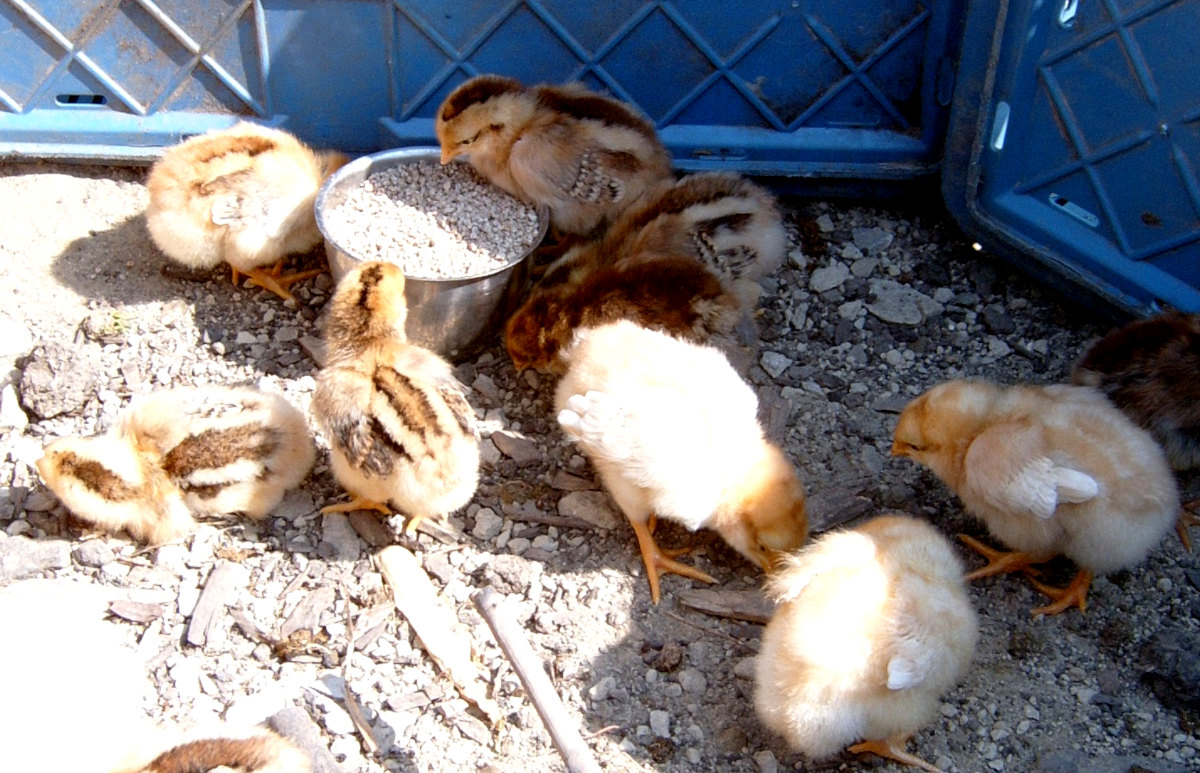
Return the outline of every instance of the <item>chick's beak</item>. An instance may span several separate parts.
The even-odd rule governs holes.
[[[443,147],[441,151],[440,162],[443,166],[454,160],[455,156],[455,151],[453,147]]]
[[[894,442],[891,448],[890,455],[892,457],[900,457],[907,456],[907,454],[898,441],[894,441]]]

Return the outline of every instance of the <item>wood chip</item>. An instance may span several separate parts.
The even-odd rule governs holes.
[[[676,600],[683,606],[715,616],[764,624],[770,620],[774,610],[774,604],[759,590],[740,591],[724,589],[684,589],[675,593]]]
[[[487,694],[488,682],[473,661],[470,633],[459,625],[455,611],[440,596],[416,556],[402,546],[392,545],[381,550],[375,557],[375,563],[391,588],[397,609],[404,615],[426,651],[438,666],[450,677],[463,697],[478,707],[495,727],[502,718],[501,708]]]
[[[248,570],[242,565],[227,561],[220,561],[212,570],[194,608],[185,637],[186,641],[193,646],[201,647],[205,645],[210,627],[219,619],[219,613],[223,611],[234,596],[236,588],[247,586],[249,578]]]
[[[355,531],[367,544],[376,549],[388,546],[395,542],[395,537],[389,527],[381,521],[379,516],[372,512],[361,510],[357,510],[349,512],[349,520],[352,527]]]
[[[109,604],[109,613],[128,621],[138,623],[148,623],[159,618],[166,611],[167,605],[162,603],[141,602],[125,599],[127,600],[115,600]]]
[[[292,611],[280,626],[277,639],[286,639],[298,630],[316,631],[319,625],[320,616],[323,611],[332,609],[336,594],[332,587],[325,586],[317,589],[306,595],[302,600]]]

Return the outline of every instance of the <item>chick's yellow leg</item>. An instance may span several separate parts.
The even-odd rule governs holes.
[[[245,274],[252,284],[267,290],[286,300],[295,300],[287,288],[293,283],[316,276],[323,272],[319,269],[312,269],[284,275],[282,271],[282,260],[269,271],[259,268],[253,269]]]
[[[1183,504],[1183,508],[1180,512],[1176,525],[1176,531],[1185,550],[1190,554],[1192,551],[1190,536],[1188,531],[1191,526],[1200,525],[1200,516],[1196,516],[1196,509],[1200,507],[1200,499]]]
[[[1037,581],[1031,578],[1031,582],[1037,590],[1055,600],[1054,603],[1031,610],[1031,615],[1049,615],[1061,613],[1073,606],[1077,606],[1081,612],[1086,611],[1087,603],[1087,593],[1093,579],[1093,574],[1086,570],[1081,570],[1066,588],[1056,588]]]
[[[899,736],[883,741],[867,741],[848,747],[848,751],[857,754],[872,753],[885,758],[891,759],[899,763],[919,768],[930,773],[942,773],[939,769],[910,753],[905,748],[907,737]]]
[[[639,542],[639,547],[647,572],[653,604],[658,604],[660,596],[659,573],[673,573],[710,583],[717,582],[714,578],[700,570],[673,560],[666,555],[656,544],[647,525],[641,522],[631,521]]]
[[[386,503],[378,502],[355,495],[352,500],[348,502],[332,504],[322,508],[321,513],[325,514],[337,512],[349,512],[359,510],[374,510],[389,516],[392,512]]]
[[[1043,562],[1040,558],[1018,551],[1002,551],[991,547],[965,534],[958,534],[959,540],[973,550],[979,553],[989,560],[985,566],[966,575],[966,580],[971,581],[994,575],[1019,571],[1029,576],[1035,576],[1040,572],[1032,565]]]

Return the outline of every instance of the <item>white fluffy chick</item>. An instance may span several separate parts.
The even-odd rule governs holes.
[[[194,527],[194,515],[222,515],[240,513],[257,520],[266,516],[280,501],[284,493],[305,478],[315,458],[315,448],[303,414],[282,396],[249,387],[178,387],[152,393],[133,401],[104,436],[66,438],[49,443],[36,466],[48,487],[80,518],[110,532],[125,530],[136,539],[158,545],[184,535]]]
[[[826,758],[858,740],[848,751],[877,754],[933,772],[937,769],[904,749],[908,738],[935,718],[940,698],[962,678],[972,658],[978,637],[977,621],[966,591],[962,568],[949,542],[928,523],[904,515],[883,515],[852,529],[829,532],[785,560],[766,586],[778,606],[764,633],[756,665],[755,707],[762,722],[811,759]]]
[[[439,521],[471,500],[478,483],[480,454],[474,413],[465,396],[466,388],[454,378],[450,364],[431,351],[407,342],[405,330],[407,308],[404,296],[405,278],[399,267],[389,263],[374,262],[361,264],[344,276],[332,297],[326,328],[327,364],[319,373],[311,411],[330,446],[333,475],[353,495],[351,502],[327,506],[323,512],[371,509],[390,515],[393,507],[408,517],[406,529],[410,534],[425,518]]]
[[[659,572],[672,572],[709,582],[715,581],[705,573],[667,557],[652,539],[650,520],[657,516],[677,521],[689,529],[712,528],[743,555],[768,570],[779,553],[799,547],[807,537],[804,487],[783,451],[766,440],[757,418],[757,397],[719,350],[684,341],[627,320],[578,331],[566,355],[567,369],[557,388],[555,401],[559,422],[568,436],[580,445],[600,474],[607,489],[635,529],[655,604],[659,599]]]
[[[1020,385],[1006,387],[984,381],[954,380],[934,387],[905,406],[894,433],[892,455],[909,457],[929,467],[962,501],[969,513],[982,520],[993,535],[1016,552],[1001,553],[967,537],[963,541],[989,558],[989,565],[968,575],[970,579],[1019,570],[1063,554],[1081,568],[1065,590],[1033,582],[1055,602],[1033,610],[1033,614],[1056,614],[1076,605],[1083,611],[1093,576],[1131,567],[1143,561],[1175,523],[1180,504],[1176,483],[1163,451],[1150,434],[1136,425],[1101,394],[1089,387]]]
[[[290,254],[308,252],[322,241],[314,210],[316,194],[325,179],[349,160],[337,152],[314,152],[289,133],[248,122],[240,122],[232,127],[195,136],[167,150],[152,167],[147,178],[149,201],[146,212],[146,225],[155,244],[170,258],[191,268],[212,269],[225,262],[231,267],[235,284],[244,273],[251,282],[287,300],[293,298],[287,288],[296,281],[320,274],[318,269],[282,275],[282,260]]]

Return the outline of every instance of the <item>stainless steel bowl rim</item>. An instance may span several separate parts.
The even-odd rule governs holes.
[[[327,199],[348,177],[361,174],[364,180],[370,167],[378,165],[382,168],[393,165],[386,162],[410,163],[431,159],[440,162],[440,148],[436,146],[415,146],[389,150],[361,156],[342,167],[325,181],[318,193],[315,203],[315,212],[318,228],[325,240],[346,256],[350,256],[358,263],[368,262],[355,255],[331,236],[325,222],[324,214],[328,206]],[[418,281],[452,283],[479,280],[504,272],[528,257],[532,251],[545,235],[549,222],[548,212],[545,208],[533,207],[538,216],[538,231],[524,252],[501,266],[478,273],[449,277],[429,277],[406,273],[406,278]]]

